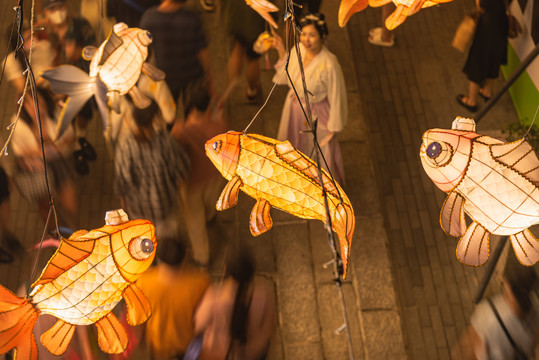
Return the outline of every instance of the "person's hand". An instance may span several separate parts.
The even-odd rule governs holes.
[[[278,52],[280,60],[281,59],[283,59],[286,55],[286,50],[282,39],[272,28],[272,34],[274,39],[272,45]]]
[[[325,136],[321,141],[319,144],[321,148],[322,147],[328,144],[334,136],[335,134],[335,132],[331,132]]]

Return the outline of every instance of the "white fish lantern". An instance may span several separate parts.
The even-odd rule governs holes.
[[[62,65],[43,73],[43,77],[49,81],[52,89],[55,93],[69,95],[58,120],[58,138],[90,98],[95,95],[104,123],[104,127],[107,128],[107,112],[109,108],[120,114],[120,96],[129,94],[137,108],[144,108],[150,105],[150,99],[140,91],[136,85],[142,72],[155,81],[165,80],[165,73],[146,61],[148,54],[148,47],[152,41],[151,35],[148,31],[137,28],[130,28],[124,23],[117,23],[106,40],[97,48],[93,46],[88,46],[83,49],[83,59],[91,60],[89,75],[79,68],[69,65]]]
[[[460,261],[468,265],[477,266],[483,265],[489,258],[489,234],[509,236],[515,253],[521,264],[529,266],[534,265],[539,259],[539,241],[527,228],[539,222],[539,160],[529,143],[522,139],[509,143],[476,133],[474,119],[456,117],[451,130],[441,129],[430,129],[423,134],[420,155],[422,164],[427,174],[436,186],[448,194],[441,209],[440,220],[442,229],[450,235],[461,237],[457,246],[457,256]],[[465,212],[474,221],[468,228],[465,221]]]

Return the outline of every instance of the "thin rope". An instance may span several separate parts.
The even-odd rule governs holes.
[[[529,134],[536,119],[539,109],[539,104],[538,106],[535,113],[532,121],[527,131],[524,136],[524,138],[527,138]]]

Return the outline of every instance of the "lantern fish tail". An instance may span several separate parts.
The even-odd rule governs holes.
[[[33,328],[40,313],[38,309],[27,299],[19,297],[0,285],[0,354],[3,354],[15,348],[14,360],[38,360],[38,351],[37,346],[33,332]]]
[[[346,278],[348,271],[348,266],[350,259],[350,250],[355,224],[355,218],[353,210],[349,204],[345,203],[339,203],[336,208],[332,221],[334,229],[338,236],[340,245],[340,253],[343,264],[343,279]]]
[[[58,120],[58,126],[57,139],[61,136],[89,99],[95,94],[96,90],[95,82],[96,78],[92,78],[84,71],[72,65],[63,65],[46,71],[41,76],[49,81],[53,92],[57,94],[67,95],[68,97],[65,102]]]

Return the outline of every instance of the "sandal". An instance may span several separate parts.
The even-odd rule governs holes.
[[[4,249],[2,248],[0,248],[0,263],[12,263],[14,259],[12,255]]]
[[[81,137],[81,138],[77,139],[82,149],[83,154],[86,160],[92,161],[96,159],[97,156],[95,150],[92,146],[86,139]]]
[[[78,150],[74,152],[74,154],[75,170],[81,175],[87,175],[89,172],[89,167],[85,157],[84,152],[83,150]]]
[[[369,42],[370,43],[374,45],[386,47],[390,47],[394,46],[395,41],[394,40],[394,34],[391,34],[390,40],[388,41],[383,41],[382,38],[382,32],[380,31],[376,31],[376,30],[369,34],[368,40]]]
[[[458,95],[457,95],[456,99],[459,104],[467,109],[471,112],[475,112],[478,110],[478,106],[476,105],[470,105],[466,102],[464,101],[465,95],[461,94],[460,94]]]
[[[479,91],[479,95],[483,98],[485,102],[488,102],[489,101],[491,97],[489,97],[485,96],[482,92],[481,94],[481,91]]]

